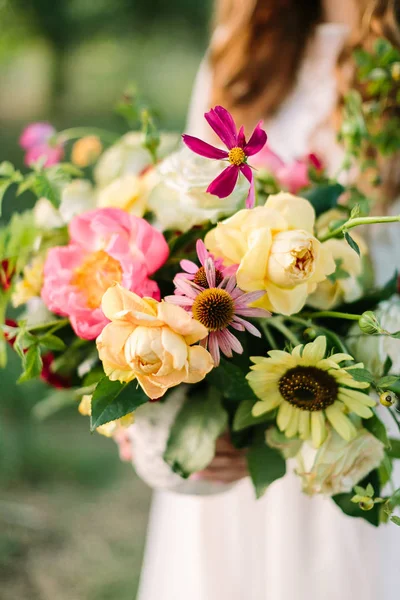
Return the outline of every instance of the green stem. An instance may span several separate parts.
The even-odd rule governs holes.
[[[359,226],[364,225],[369,225],[377,223],[385,223],[400,222],[400,215],[395,216],[368,217],[361,217],[350,219],[343,224],[339,227],[327,233],[319,238],[320,241],[323,242],[329,239],[336,237],[345,232],[349,229]]]
[[[273,349],[277,349],[279,347],[278,346],[272,334],[266,321],[267,320],[264,320],[260,322],[260,324],[262,329],[269,344],[272,350]]]
[[[63,142],[80,138],[91,135],[95,135],[103,141],[111,144],[117,141],[120,136],[118,134],[104,130],[100,128],[92,127],[76,127],[74,128],[69,128],[57,133],[54,137],[54,141]]]
[[[302,313],[302,317],[310,319],[327,318],[336,318],[348,320],[358,321],[361,317],[361,315],[331,311],[318,311],[320,312],[308,313]]]
[[[274,327],[287,338],[290,342],[296,346],[302,343],[297,336],[287,327],[283,323],[279,317],[272,318],[269,319],[268,324]]]
[[[68,318],[64,318],[64,319],[55,320],[40,324],[27,328],[28,333],[32,333],[39,332],[43,330],[50,329],[52,330],[52,332],[56,331],[69,324],[69,320]]]

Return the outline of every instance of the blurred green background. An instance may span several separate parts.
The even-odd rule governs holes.
[[[136,596],[151,492],[134,474],[130,466],[120,463],[113,442],[98,435],[90,435],[88,421],[79,415],[75,407],[65,409],[45,421],[34,420],[31,407],[49,391],[45,384],[33,383],[17,386],[14,382],[19,374],[19,360],[10,353],[7,369],[0,372],[0,597],[4,600],[133,600]],[[162,127],[171,130],[183,129],[193,79],[207,43],[212,0],[0,0],[0,161],[7,159],[22,167],[22,153],[17,143],[20,132],[29,121],[49,120],[59,129],[79,125],[94,125],[125,132],[125,124],[113,112],[114,105],[125,88],[132,82],[161,116]],[[17,208],[11,194],[5,198],[3,220]]]

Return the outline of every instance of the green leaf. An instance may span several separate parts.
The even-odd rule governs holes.
[[[286,472],[286,462],[280,452],[275,449],[268,446],[265,441],[265,435],[264,431],[260,429],[254,437],[253,442],[248,451],[247,458],[249,473],[253,483],[257,499],[261,498],[270,484],[274,481],[283,477]]]
[[[361,256],[360,250],[358,245],[355,241],[346,230],[344,233],[344,237],[346,241],[349,245],[358,255],[359,256]]]
[[[400,488],[398,488],[391,496],[389,499],[389,503],[391,508],[391,510],[393,510],[397,507],[400,506]]]
[[[214,386],[221,391],[224,396],[230,400],[236,401],[251,400],[255,402],[257,399],[249,385],[245,374],[240,367],[239,367],[232,362],[221,358],[220,366],[212,371],[207,377],[207,380]]]
[[[63,351],[66,347],[66,346],[63,340],[56,336],[51,334],[48,334],[40,338],[40,344],[46,348],[50,350],[59,351]]]
[[[3,177],[12,178],[15,172],[14,166],[13,166],[11,162],[5,161],[1,163],[0,164],[0,176]]]
[[[252,409],[254,405],[254,400],[243,400],[239,405],[237,409],[234,417],[233,426],[233,431],[239,431],[261,423],[269,422],[275,419],[276,411],[270,411],[258,417],[254,417],[252,414]]]
[[[392,360],[390,356],[387,356],[384,364],[383,371],[384,375],[387,375],[390,371],[393,365],[393,364]]]
[[[397,525],[398,526],[400,526],[400,517],[396,516],[397,515],[392,515],[390,519],[390,521]]]
[[[366,520],[375,526],[378,526],[380,521],[380,509],[379,505],[375,505],[371,510],[365,511],[361,509],[359,505],[351,501],[354,496],[352,491],[351,493],[339,494],[331,497],[333,500],[345,514],[353,517],[362,518]],[[364,484],[366,488],[370,482],[378,496],[380,492],[379,480],[377,471],[374,471],[361,483],[360,490]]]
[[[6,192],[9,186],[11,185],[12,181],[13,180],[6,180],[0,182],[0,217],[2,213],[2,203]]]
[[[33,190],[35,194],[39,198],[44,197],[50,201],[56,208],[59,206],[61,200],[59,191],[52,183],[49,179],[46,174],[42,173],[37,173],[33,186]]]
[[[374,489],[371,483],[368,483],[367,487],[366,488],[366,495],[372,498],[374,495]]]
[[[378,469],[379,477],[381,486],[382,488],[385,484],[389,482],[392,474],[393,468],[392,462],[390,457],[389,454],[385,453],[384,459]]]
[[[302,197],[307,198],[314,208],[317,216],[337,206],[339,198],[345,189],[341,184],[336,183],[334,184],[326,184],[318,185],[306,191],[301,193]]]
[[[36,344],[30,347],[26,353],[24,357],[24,371],[18,380],[18,383],[22,383],[38,377],[40,376],[42,369],[43,365],[40,352],[39,346]]]
[[[228,415],[222,405],[221,397],[216,390],[210,389],[207,395],[203,391],[194,392],[181,408],[171,429],[164,457],[165,462],[170,465],[174,472],[185,478],[189,477],[192,473],[205,469],[214,457],[216,440],[224,433],[228,424]]]
[[[388,455],[392,458],[396,459],[400,459],[400,440],[398,439],[391,438],[389,441],[390,445],[390,447],[388,450]]]
[[[386,427],[375,413],[374,416],[368,419],[365,419],[363,422],[364,427],[385,445],[386,448],[390,448],[390,442],[388,436]]]
[[[90,427],[92,431],[104,424],[122,417],[129,413],[133,412],[137,407],[149,401],[148,397],[138,385],[136,381],[123,384],[117,381],[111,381],[105,376],[97,386],[93,394],[91,405],[92,410]]]
[[[343,259],[339,258],[340,259],[335,259],[336,269],[332,274],[327,276],[328,279],[333,283],[334,283],[339,280],[347,279],[351,276],[350,275],[347,271],[342,268]]]
[[[385,376],[380,378],[376,383],[376,387],[382,389],[390,389],[390,387],[394,385],[400,381],[400,377],[395,375],[387,375]]]
[[[365,496],[366,494],[366,489],[360,486],[354,486],[354,491],[355,491],[357,495],[361,496]]]
[[[355,368],[353,369],[349,369],[349,374],[357,381],[371,383],[374,381],[374,377],[372,375],[367,369]]]

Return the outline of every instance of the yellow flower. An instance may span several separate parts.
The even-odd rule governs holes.
[[[208,335],[208,329],[194,319],[181,307],[147,298],[142,298],[116,284],[107,290],[102,299],[102,310],[111,323],[106,326],[97,340],[97,347],[106,374],[110,379],[125,382],[135,379],[150,398],[157,399],[164,395],[168,389],[182,383],[196,383],[202,380],[214,365],[210,354],[202,347],[194,344]]]
[[[297,472],[302,480],[303,492],[312,495],[321,493],[331,496],[342,493],[347,493],[374,469],[379,467],[384,458],[384,445],[375,437],[365,429],[359,429],[353,439],[348,442],[344,440],[334,431],[330,431],[327,438],[314,457],[311,466],[307,465],[309,457],[306,453],[297,455],[299,466]]]
[[[306,200],[287,193],[282,193],[269,197],[265,205],[249,210],[241,210],[230,218],[220,223],[206,235],[205,241],[207,248],[217,257],[223,259],[226,265],[239,264],[237,275],[238,287],[247,292],[265,289],[266,293],[255,305],[277,313],[288,315],[298,312],[304,305],[309,294],[315,290],[317,284],[325,280],[335,269],[335,263],[329,250],[317,240],[313,234],[315,215],[312,205]]]
[[[12,302],[15,308],[22,305],[32,298],[40,296],[40,294],[43,284],[43,275],[44,259],[41,255],[32,260],[32,262],[24,268],[22,279],[16,283],[12,298]]]
[[[291,353],[278,350],[268,351],[269,358],[261,357],[251,357],[253,364],[247,378],[256,396],[261,400],[253,406],[253,415],[258,416],[278,407],[277,426],[289,438],[297,436],[304,440],[311,439],[314,446],[319,447],[327,436],[327,420],[342,438],[348,441],[356,434],[356,429],[347,413],[351,412],[363,418],[371,418],[373,414],[370,408],[376,404],[374,400],[359,390],[368,388],[370,384],[353,380],[350,367],[340,367],[341,362],[353,359],[349,354],[341,353],[326,357],[326,336],[319,336],[311,343],[295,347]]]
[[[343,302],[351,302],[359,298],[363,294],[362,286],[359,280],[363,269],[363,261],[353,249],[348,244],[344,239],[330,239],[323,243],[323,247],[331,253],[335,261],[337,270],[337,275],[327,279],[317,285],[315,292],[307,299],[307,304],[313,307],[323,310],[328,310],[338,305]],[[362,238],[355,234],[351,235],[359,246],[362,256],[366,254],[367,250],[366,246]]]
[[[135,175],[129,174],[123,176],[115,180],[100,191],[98,197],[98,207],[111,207],[118,208],[125,210],[138,217],[142,217],[146,210],[147,199],[152,185],[151,172],[140,177]]]
[[[83,168],[89,166],[98,158],[102,151],[102,144],[100,140],[97,136],[91,135],[82,138],[75,142],[72,148],[71,157],[72,163],[79,167]]]
[[[128,427],[134,423],[134,413],[132,412],[119,419],[109,422],[96,428],[96,431],[100,434],[106,437],[112,437],[121,429]],[[84,416],[91,416],[91,403],[92,395],[84,395],[81,399],[78,409],[80,413]]]

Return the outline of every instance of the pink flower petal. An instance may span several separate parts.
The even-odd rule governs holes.
[[[262,126],[262,121],[260,121],[254,130],[252,135],[248,142],[244,148],[244,153],[245,151],[246,156],[251,156],[258,153],[265,145],[267,140],[267,136],[266,132],[262,129],[261,124]]]
[[[238,142],[237,137],[237,132],[235,123],[229,112],[221,106],[217,106],[204,115],[210,126],[229,150],[230,148],[236,147]]]
[[[235,303],[235,306],[239,308],[240,307],[247,307],[247,305],[252,303],[256,301],[265,295],[266,292],[263,290],[259,290],[261,291],[257,291],[246,293],[242,293]]]
[[[217,196],[220,198],[224,198],[229,196],[234,189],[237,182],[238,177],[240,168],[235,165],[231,165],[222,171],[210,184],[207,189],[209,193]]]
[[[195,263],[186,259],[183,259],[180,263],[181,268],[187,272],[188,273],[193,274],[197,272],[199,268]]]
[[[234,328],[234,329],[242,332],[245,331],[245,327],[241,324],[235,320],[234,321],[230,323],[230,327]]]
[[[220,354],[217,336],[216,332],[210,332],[209,336],[208,337],[208,350],[210,353],[214,361],[216,367],[217,366],[218,366],[220,362]]]
[[[50,123],[46,122],[35,122],[37,123],[32,123],[25,128],[22,133],[19,140],[19,144],[24,150],[28,150],[33,147],[44,143],[57,132],[55,129]]]
[[[196,249],[197,255],[202,266],[204,266],[204,264],[209,255],[209,254],[204,243],[201,239],[198,239],[196,245]]]
[[[248,194],[246,201],[246,208],[249,209],[253,208],[255,204],[255,195],[254,180],[252,171],[248,164],[242,164],[239,168],[249,182],[250,186]]]
[[[219,149],[205,142],[198,138],[186,134],[182,135],[183,141],[189,149],[198,154],[207,158],[220,160],[228,157],[228,153],[224,150]]]
[[[261,337],[261,334],[259,330],[249,322],[237,316],[235,316],[234,321],[235,323],[244,328],[248,331],[253,335],[257,337]],[[232,328],[234,325],[234,323],[231,323]]]
[[[197,291],[193,284],[189,284],[186,280],[179,278],[175,277],[174,280],[174,284],[177,289],[190,298],[195,299],[200,291],[202,290],[199,287]]]
[[[241,308],[235,309],[235,314],[238,315],[246,317],[259,317],[264,318],[269,317],[271,313],[270,312],[260,308],[254,308],[248,307],[246,308]]]
[[[214,262],[211,258],[207,258],[204,264],[205,271],[206,273],[206,277],[209,287],[210,288],[214,288],[216,284],[216,272]]]
[[[263,168],[269,171],[273,174],[276,174],[278,170],[285,166],[284,161],[266,144],[262,150],[252,159],[252,165],[257,168]]]
[[[229,346],[230,350],[231,350],[239,354],[243,354],[243,347],[239,341],[228,329],[224,329],[224,330],[217,332],[219,342],[221,350],[225,353],[221,344],[222,339],[225,347]]]

